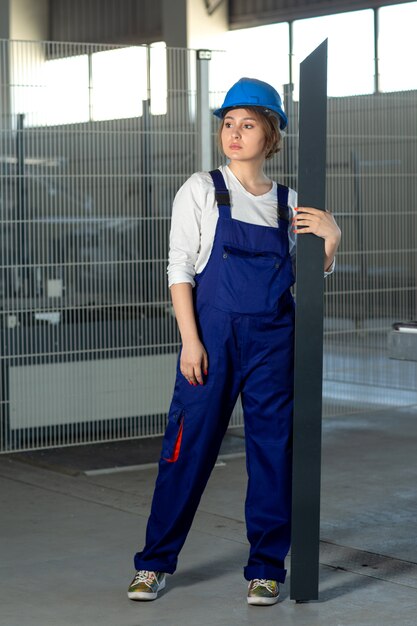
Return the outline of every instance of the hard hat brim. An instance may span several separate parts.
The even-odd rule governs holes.
[[[243,103],[235,104],[232,106],[221,107],[213,111],[213,115],[214,115],[220,119],[223,119],[225,112],[232,109],[249,107],[256,108],[266,111],[266,110],[271,112],[279,118],[280,125],[280,130],[283,130],[287,127],[288,121],[287,117],[283,111],[279,113],[273,109],[263,106],[257,106],[252,103],[242,102]]]

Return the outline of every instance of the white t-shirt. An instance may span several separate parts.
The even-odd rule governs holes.
[[[169,262],[167,270],[169,286],[177,283],[188,282],[195,286],[194,275],[202,271],[207,263],[211,253],[218,217],[218,210],[212,178],[208,172],[196,172],[186,181],[176,194],[173,205],[170,235]],[[219,167],[224,178],[226,186],[230,193],[232,218],[245,222],[259,225],[277,227],[278,223],[277,198],[277,186],[274,181],[271,190],[257,197],[246,190],[227,165]],[[290,224],[288,228],[289,248],[290,254],[295,266],[296,238]],[[297,205],[297,194],[290,187],[288,201],[290,212],[290,221],[293,215],[293,210]],[[333,273],[334,264],[325,275]]]

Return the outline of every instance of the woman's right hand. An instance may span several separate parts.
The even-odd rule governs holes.
[[[181,335],[182,343],[182,347],[180,361],[180,371],[189,382],[194,385],[203,384],[203,379],[202,372],[207,376],[208,368],[208,360],[207,353],[200,339],[196,323],[193,300],[192,286],[189,282],[173,284],[170,289],[175,313]]]
[[[183,342],[182,347],[180,361],[180,371],[189,382],[191,384],[195,385],[199,384],[204,385],[203,374],[207,375],[208,371],[208,358],[207,353],[203,345],[199,339],[191,339]]]

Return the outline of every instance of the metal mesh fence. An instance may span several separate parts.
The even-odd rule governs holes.
[[[416,219],[417,95],[415,91],[336,99],[329,101],[328,206],[334,208],[343,231],[343,241],[338,258],[338,270],[328,283],[326,298],[325,410],[332,415],[348,411],[416,403],[416,363],[389,360],[387,340],[392,323],[396,321],[416,319],[416,260]]]
[[[166,272],[171,206],[174,193],[191,171],[197,169],[195,114],[195,89],[190,89],[189,75],[195,68],[194,53],[186,50],[159,50],[159,63],[153,64],[155,50],[147,47],[133,48],[130,66],[132,93],[126,87],[128,57],[116,58],[122,48],[4,41],[1,46],[3,114],[2,118],[1,229],[1,286],[3,306],[2,343],[1,450],[11,450],[152,435],[163,431],[173,379],[179,337],[169,301]],[[100,76],[100,56],[106,55],[107,75]],[[124,72],[121,94],[117,89],[117,72]],[[129,97],[136,110],[124,107]],[[160,90],[159,77],[164,76],[165,86]],[[107,98],[107,113],[103,109],[103,98]],[[159,115],[151,112],[158,109],[166,112]]]
[[[323,415],[337,415],[417,403],[417,366],[415,362],[389,359],[388,335],[394,322],[416,319],[417,255],[416,235],[417,231],[416,177],[417,171],[417,92],[411,91],[328,99],[327,208],[333,212],[342,230],[342,240],[337,256],[335,273],[325,281],[324,362]],[[279,167],[272,166],[270,174],[285,181],[289,186],[296,187],[297,133],[298,103],[287,98],[286,106],[289,113],[291,133],[287,136]]]
[[[194,51],[142,46],[131,48],[92,45],[4,41],[0,43],[1,98],[0,285],[2,300],[0,410],[0,452],[162,434],[174,381],[179,338],[168,291],[166,273],[171,207],[176,189],[203,163],[220,164],[213,119],[209,146],[202,145],[198,79],[199,65]],[[416,224],[415,189],[417,153],[416,96],[414,92],[329,100],[328,202],[344,232],[336,273],[326,282],[324,413],[335,415],[370,407],[415,403],[416,364],[388,360],[386,342],[391,322],[416,317]],[[271,175],[295,187],[297,103],[286,100],[293,127],[279,159],[269,166]],[[214,107],[222,97],[211,82],[210,107]],[[242,424],[239,405],[230,424]]]

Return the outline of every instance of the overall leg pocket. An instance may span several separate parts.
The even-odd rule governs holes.
[[[181,406],[175,406],[170,409],[168,417],[168,422],[164,436],[161,456],[163,460],[173,463],[178,460],[181,448],[184,424],[184,408]]]

